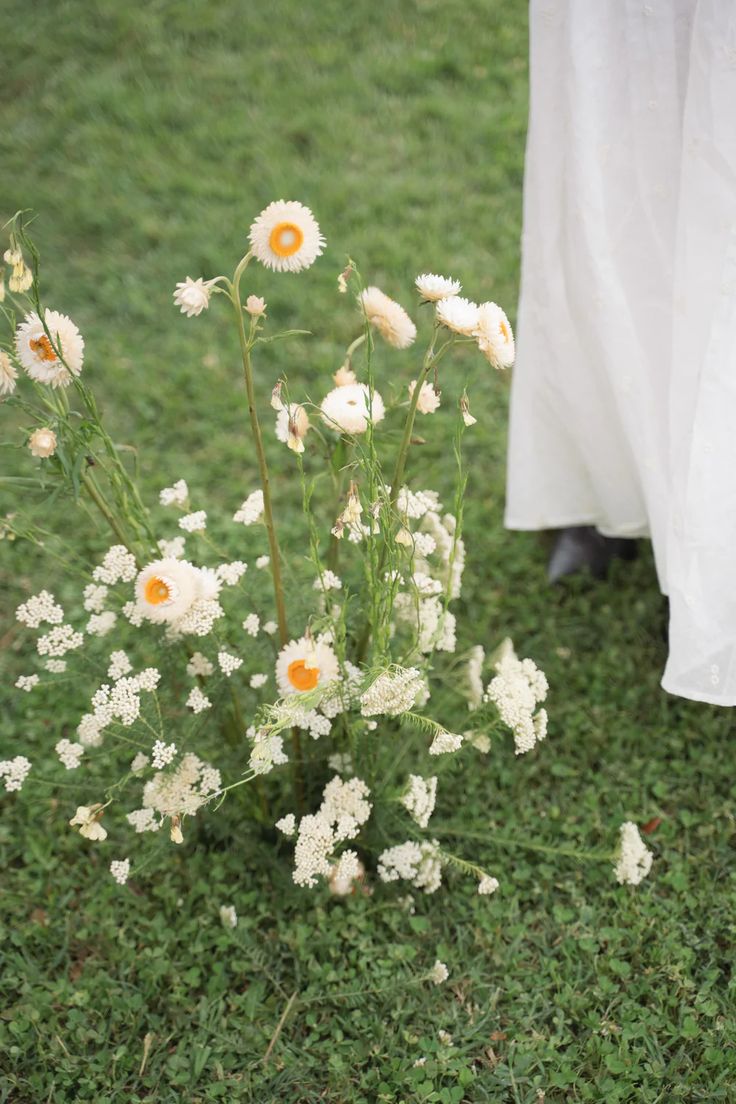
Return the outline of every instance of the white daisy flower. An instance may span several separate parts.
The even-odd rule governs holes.
[[[312,690],[319,685],[325,685],[338,678],[339,668],[337,657],[329,645],[321,641],[314,641],[305,636],[297,640],[292,640],[280,650],[276,665],[276,679],[280,693],[285,696]]]
[[[72,377],[80,374],[83,362],[84,341],[77,327],[67,316],[52,310],[45,310],[45,322],[54,343],[49,338],[39,317],[35,312],[29,313],[16,331],[15,340],[18,359],[30,378],[40,383],[48,384],[54,387],[67,386],[72,382]],[[60,349],[65,363],[57,355],[56,349]]]
[[[287,444],[288,448],[295,452],[304,453],[304,439],[310,427],[308,415],[304,407],[297,403],[291,403],[287,406],[283,405],[277,414],[275,430],[277,439],[283,443]]]
[[[449,298],[438,301],[436,311],[438,321],[451,330],[464,336],[474,336],[479,323],[479,309],[477,304],[465,298],[456,295]]]
[[[478,322],[473,334],[477,338],[479,347],[493,367],[499,369],[509,368],[514,364],[515,346],[513,333],[508,319],[502,308],[493,302],[484,302],[478,309]]]
[[[251,249],[257,260],[265,266],[275,271],[297,272],[311,266],[324,249],[325,240],[310,209],[298,202],[280,200],[271,203],[255,220],[250,227],[249,238]]]
[[[425,415],[433,413],[440,407],[440,393],[436,391],[432,384],[425,381],[421,386],[416,408],[418,412]],[[412,397],[416,387],[417,381],[413,380],[408,386],[409,396]]]
[[[200,595],[200,581],[198,569],[187,561],[174,559],[161,559],[148,565],[139,573],[135,583],[135,591],[138,606],[144,617],[153,622],[175,622],[187,612]]]
[[[385,406],[379,393],[374,390],[371,399],[369,386],[355,383],[337,387],[327,394],[321,404],[321,413],[323,421],[333,430],[349,434],[362,434],[367,430],[369,419],[375,425],[385,417]]]
[[[28,442],[28,446],[32,455],[39,458],[47,458],[51,456],[56,452],[57,444],[57,438],[55,432],[51,429],[47,427],[42,427],[34,431],[30,436]]]
[[[426,273],[420,275],[416,278],[415,285],[423,300],[433,302],[458,295],[461,290],[461,285],[459,281],[439,275]]]
[[[372,286],[363,290],[358,298],[368,322],[377,329],[388,343],[396,348],[403,349],[409,347],[416,338],[416,327],[405,310],[377,287]]]
[[[209,306],[212,289],[215,284],[215,280],[205,281],[201,277],[196,280],[187,277],[184,281],[177,283],[173,296],[174,302],[187,317],[199,316]]]
[[[9,395],[15,390],[17,377],[17,372],[13,363],[8,355],[4,350],[0,350],[0,396]]]

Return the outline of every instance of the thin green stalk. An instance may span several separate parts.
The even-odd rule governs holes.
[[[251,345],[245,332],[242,307],[240,301],[240,281],[250,259],[250,252],[239,263],[235,271],[232,284],[229,290],[235,314],[242,359],[251,427],[258,463],[264,506],[264,517],[270,549],[270,568],[272,577],[280,642],[282,647],[288,643],[289,639],[281,567],[280,550],[274,522],[268,466],[257,412],[251,360]],[[300,733],[295,727],[291,733],[292,750],[294,765],[294,785],[296,802],[299,809],[303,809],[304,799],[303,760]]]
[[[84,471],[82,475],[82,482],[88,494],[112,529],[119,540],[135,557],[139,567],[140,563],[127,535],[122,528],[118,520],[113,513],[96,484],[94,478],[89,471]]]

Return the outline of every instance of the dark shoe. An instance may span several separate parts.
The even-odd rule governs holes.
[[[589,569],[594,578],[601,580],[606,578],[612,558],[618,557],[628,561],[635,559],[638,553],[636,542],[632,540],[604,537],[593,526],[580,526],[559,530],[548,563],[548,580],[553,583],[568,575]]]

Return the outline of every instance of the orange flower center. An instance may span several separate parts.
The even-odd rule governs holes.
[[[166,602],[170,600],[172,591],[170,585],[163,579],[157,576],[153,576],[145,583],[144,594],[145,600],[150,604],[155,606]]]
[[[287,671],[288,678],[294,688],[299,691],[306,691],[314,689],[317,685],[319,680],[319,670],[317,667],[307,668],[305,661],[300,659],[289,664]]]
[[[270,247],[274,253],[281,257],[289,257],[296,253],[302,246],[304,239],[303,232],[299,226],[291,222],[282,222],[277,224],[271,232],[269,240]]]
[[[29,343],[31,351],[43,361],[54,362],[57,358],[47,334],[43,334],[37,339],[31,339]]]

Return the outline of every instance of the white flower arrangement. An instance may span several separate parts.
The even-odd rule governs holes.
[[[240,291],[252,260],[274,273],[300,273],[316,261],[326,244],[313,214],[299,202],[276,201],[253,220],[248,251],[230,276],[187,278],[174,291],[174,304],[190,319],[222,301],[237,327],[259,483],[245,495],[238,485],[228,488],[230,521],[214,519],[214,532],[230,531],[224,548],[209,538],[210,506],[181,477],[160,492],[158,511],[147,509],[121,452],[109,437],[82,372],[84,343],[73,321],[41,303],[38,279],[15,281],[25,315],[3,355],[0,391],[34,422],[33,454],[43,457],[43,478],[97,509],[115,540],[83,578],[76,607],[66,611],[47,588],[20,604],[16,617],[27,632],[37,631],[38,670],[18,678],[17,689],[51,696],[57,675],[86,687],[87,702],[79,716],[63,718],[77,736],[57,742],[54,757],[34,764],[22,754],[0,762],[5,791],[19,791],[32,771],[90,777],[87,803],[65,813],[69,825],[96,847],[111,841],[121,854],[162,827],[174,845],[190,844],[192,818],[214,815],[234,789],[244,787],[253,824],[293,842],[293,882],[348,898],[383,883],[401,882],[432,895],[449,869],[471,875],[481,896],[492,896],[500,883],[487,871],[450,850],[442,824],[443,766],[462,757],[476,770],[493,734],[511,730],[516,754],[531,752],[547,734],[547,680],[531,659],[518,659],[509,645],[487,662],[487,641],[470,648],[466,676],[447,679],[473,729],[457,734],[434,714],[434,690],[443,669],[458,671],[455,601],[460,597],[464,567],[462,438],[475,421],[466,394],[438,390],[442,363],[456,345],[473,344],[494,368],[507,368],[513,359],[513,333],[502,308],[461,298],[459,281],[427,273],[416,278],[419,300],[433,312],[430,340],[418,365],[410,352],[418,329],[406,310],[376,287],[364,288],[352,262],[340,276],[339,291],[353,290],[357,333],[317,403],[287,394],[287,380],[276,381],[270,402],[277,415],[273,441],[287,446],[303,496],[305,535],[298,549],[281,550],[273,488],[254,386],[253,359],[263,342],[290,336],[271,331],[264,297]],[[416,452],[414,429],[417,414],[435,414],[435,428],[451,420],[457,460],[456,487],[451,507],[409,475]],[[414,359],[401,386],[402,402],[385,401],[377,387],[374,332],[399,356],[390,376],[401,372],[401,357]],[[627,827],[616,877],[633,884],[650,869]],[[313,472],[327,460],[334,498],[317,501]],[[35,255],[20,217],[11,231],[11,248]],[[398,441],[389,482],[382,435],[390,424]],[[128,858],[109,863],[113,880],[125,886],[132,864]],[[238,921],[233,906],[222,906],[221,921],[230,928]],[[440,961],[430,975],[437,985],[448,976]],[[10,519],[17,538],[33,532]],[[21,394],[24,371],[36,390]]]

